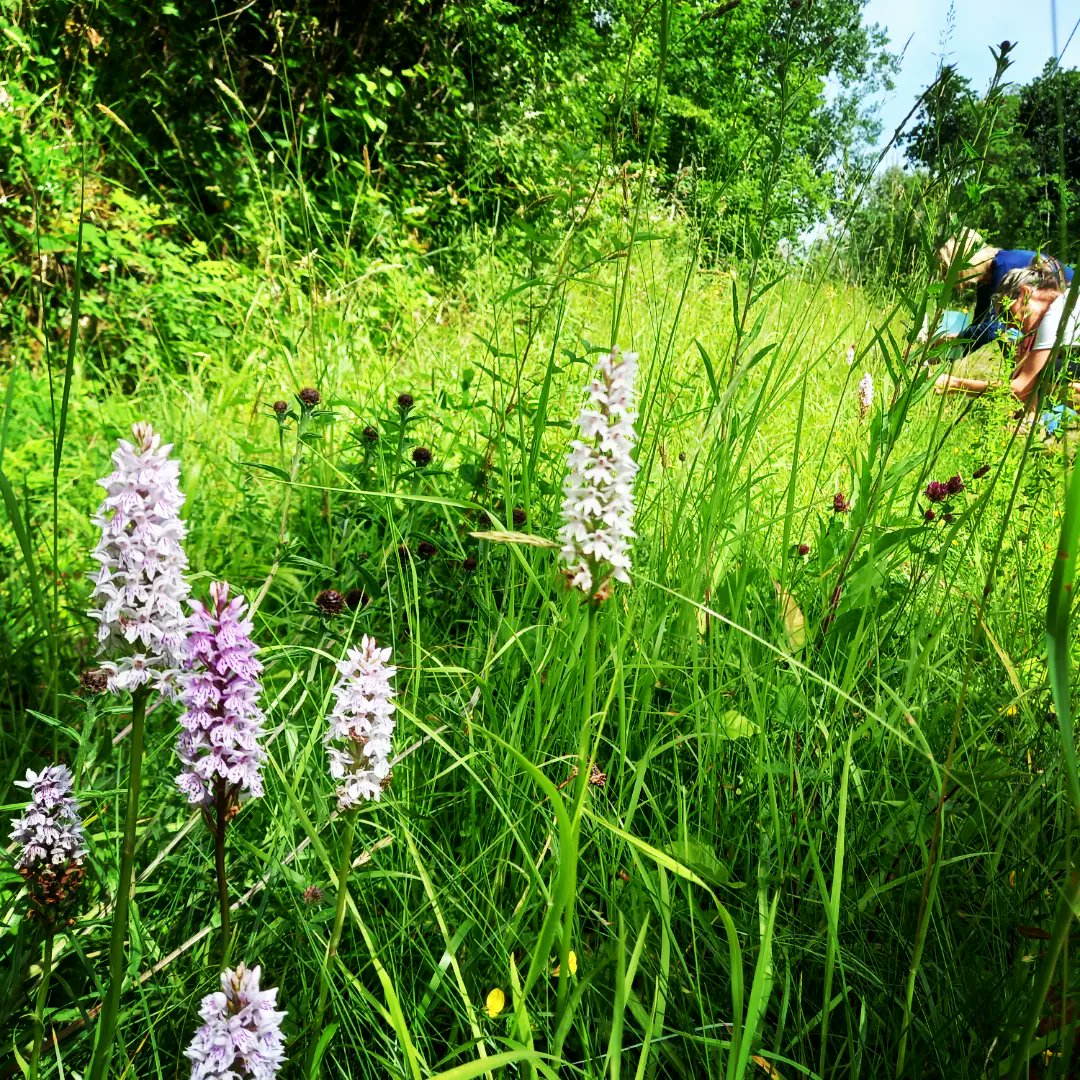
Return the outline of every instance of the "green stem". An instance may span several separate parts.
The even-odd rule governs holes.
[[[564,910],[557,995],[556,1044],[553,1051],[556,1058],[560,1055],[563,1040],[568,1032],[568,1025],[563,1022],[570,992],[570,964],[569,960],[574,933],[576,912],[577,878],[580,842],[580,823],[591,770],[590,753],[596,677],[596,647],[598,603],[589,602],[585,650],[585,679],[583,699],[583,712],[579,737],[577,782],[575,787],[570,840],[565,856],[570,882],[569,897]]]
[[[329,976],[340,945],[348,895],[348,878],[351,870],[355,812],[350,810],[345,813],[345,831],[342,843],[342,857],[338,874],[334,925],[320,977],[320,986],[315,1025],[312,1029],[312,1054],[322,1033],[329,988]]]
[[[39,1073],[39,1064],[44,1041],[45,1029],[45,1009],[48,990],[52,969],[52,961],[54,934],[51,925],[46,934],[43,948],[41,980],[36,994],[33,1035],[33,1044],[29,1066],[28,1080],[37,1080]]]
[[[230,911],[225,850],[228,821],[227,817],[229,800],[228,786],[222,778],[218,777],[215,783],[215,859],[221,926],[221,965],[223,969],[229,966],[231,941],[230,932]]]
[[[133,691],[128,797],[121,861],[110,944],[109,963],[109,986],[99,1019],[95,1046],[87,1080],[103,1080],[111,1057],[126,966],[126,947],[128,938],[129,904],[132,884],[143,752],[146,707],[149,691],[145,686]]]

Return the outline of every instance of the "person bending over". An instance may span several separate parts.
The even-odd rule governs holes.
[[[1010,381],[1011,392],[1023,403],[1032,403],[1042,373],[1048,361],[1061,327],[1066,298],[1063,268],[1055,259],[1037,259],[1033,264],[1022,269],[1010,271],[1003,280],[1001,290],[1002,303],[1013,325],[1018,326],[1022,335],[1016,354],[1016,362]],[[1080,304],[1076,304],[1062,333],[1062,344],[1056,363],[1056,375],[1071,380],[1080,379]],[[983,393],[992,385],[986,380],[941,375],[936,384],[937,392],[959,392],[975,396]],[[1072,386],[1073,397],[1080,396],[1080,386]]]
[[[995,308],[995,298],[1001,291],[1004,280],[1009,273],[1026,268],[1041,257],[1035,251],[1021,249],[1002,249],[987,245],[979,233],[973,230],[962,230],[960,236],[949,240],[938,252],[939,269],[943,280],[956,260],[963,260],[956,277],[955,287],[958,294],[975,287],[975,301],[971,324],[956,337],[965,355],[995,340],[1005,347],[1008,343],[1006,334],[1009,325],[1000,319]],[[1065,286],[1071,282],[1074,270],[1066,265],[1063,269]]]

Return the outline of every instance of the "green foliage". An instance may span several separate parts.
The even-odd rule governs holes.
[[[1059,251],[1063,235],[1067,242],[1059,257],[1072,260],[1080,230],[1080,213],[1073,192],[1080,180],[1080,69],[1060,69],[1050,61],[1042,73],[1026,85],[1006,87],[989,102],[981,101],[966,78],[949,72],[930,89],[914,126],[905,139],[908,158],[939,176],[954,172],[957,161],[965,160],[964,181],[971,199],[971,225],[980,229],[998,247]],[[1061,196],[1064,187],[1066,216],[1062,218]],[[1062,103],[1062,124],[1058,119],[1058,96]]]

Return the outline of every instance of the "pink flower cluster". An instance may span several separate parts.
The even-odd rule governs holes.
[[[132,429],[134,443],[122,439],[112,457],[114,472],[99,482],[107,493],[93,521],[101,530],[101,538],[92,555],[101,566],[92,576],[94,608],[88,614],[98,622],[99,652],[109,658],[101,664],[112,692],[131,691],[147,683],[168,694],[179,667],[185,632],[184,604],[190,591],[184,577],[187,562],[183,546],[186,530],[178,512],[185,499],[178,486],[179,464],[169,457],[172,446],[163,443],[148,423],[136,423]]]
[[[375,640],[365,635],[359,649],[350,649],[345,659],[336,664],[340,677],[334,691],[335,703],[329,717],[329,726],[325,737],[332,777],[342,781],[337,793],[339,810],[351,809],[364,800],[378,800],[390,772],[391,739],[395,726],[393,692],[390,682],[397,670],[388,664],[392,650],[379,648]]]
[[[28,769],[25,780],[15,781],[15,785],[31,790],[31,800],[23,816],[12,821],[11,839],[20,847],[16,861],[17,869],[35,872],[44,868],[56,868],[81,863],[86,851],[83,829],[76,802],[71,793],[74,778],[66,765],[46,766],[39,774]]]
[[[281,1024],[286,1012],[276,1010],[277,988],[260,990],[260,967],[247,968],[241,963],[235,971],[227,970],[221,974],[222,990],[204,996],[200,1009],[202,1024],[185,1053],[192,1063],[191,1080],[272,1080],[285,1060]]]
[[[186,652],[189,670],[180,676],[181,694],[186,710],[180,719],[181,729],[176,751],[185,768],[177,778],[177,784],[193,804],[210,807],[219,781],[231,801],[244,796],[258,797],[263,794],[261,768],[265,755],[260,743],[264,716],[259,706],[261,664],[256,657],[256,647],[251,639],[252,623],[244,617],[247,602],[239,595],[229,601],[229,584],[221,581],[210,585],[210,606],[192,601]]]
[[[611,580],[630,582],[630,545],[635,536],[633,486],[638,466],[632,455],[636,439],[635,385],[638,354],[621,352],[616,348],[598,360],[598,375],[589,386],[589,401],[576,420],[580,436],[571,442],[562,508],[563,524],[559,531],[562,558],[570,586],[601,599]]]

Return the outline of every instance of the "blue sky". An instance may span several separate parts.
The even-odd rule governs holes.
[[[878,98],[883,145],[944,62],[951,63],[979,89],[986,88],[995,68],[988,47],[1007,39],[1017,43],[1010,56],[1014,63],[1005,78],[1021,84],[1039,73],[1052,52],[1052,0],[957,0],[952,4],[938,0],[869,0],[864,13],[865,24],[878,23],[887,30],[894,53],[905,49],[894,92]],[[1057,0],[1058,49],[1063,48],[1080,12],[1078,0]],[[1080,29],[1061,58],[1066,67],[1080,66]]]

